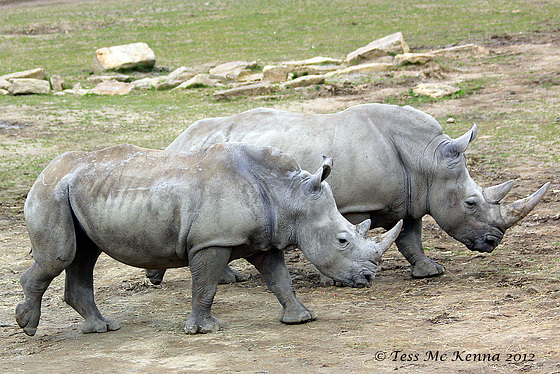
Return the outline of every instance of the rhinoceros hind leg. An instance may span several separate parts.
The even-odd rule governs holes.
[[[421,237],[422,231],[422,219],[405,219],[401,233],[395,241],[398,249],[412,266],[411,273],[414,278],[423,278],[437,276],[443,274],[444,268],[440,265],[436,263],[426,256],[423,250]]]
[[[208,247],[189,255],[190,270],[192,275],[192,311],[184,326],[184,330],[187,334],[210,333],[219,330],[220,326],[219,322],[211,314],[211,308],[218,285],[218,281],[228,263],[231,252],[231,248],[221,247]]]
[[[284,255],[282,251],[275,249],[259,253],[246,259],[254,265],[263,277],[268,287],[275,295],[283,307],[283,310],[280,317],[280,321],[287,324],[294,324],[303,323],[317,319],[316,314],[304,306],[296,297],[292,284],[289,272],[285,264]]]
[[[152,284],[157,285],[161,284],[162,281],[166,271],[165,269],[146,269],[146,276],[150,281]]]
[[[42,296],[52,281],[62,270],[54,274],[50,274],[40,266],[35,260],[31,267],[21,275],[20,282],[23,288],[25,297],[24,302],[17,305],[16,310],[16,321],[26,334],[30,336],[35,335],[41,314],[41,306]]]
[[[104,318],[101,314],[96,305],[94,300],[93,283],[93,269],[98,257],[101,252],[89,238],[88,239],[82,231],[76,231],[77,246],[75,256],[72,262],[66,269],[65,293],[64,296],[65,301],[81,315],[85,320],[81,327],[83,333],[105,332],[121,328],[118,323]]]
[[[220,284],[229,284],[239,282],[243,282],[248,280],[248,277],[242,273],[234,270],[228,265],[227,265],[218,282]]]

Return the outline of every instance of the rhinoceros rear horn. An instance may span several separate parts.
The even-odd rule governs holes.
[[[392,244],[396,239],[400,233],[403,226],[403,220],[400,220],[393,228],[381,235],[381,239],[379,243],[378,256],[382,255],[389,249]]]
[[[499,185],[486,188],[483,189],[483,194],[485,198],[488,202],[492,204],[496,204],[502,200],[505,196],[511,189],[515,181],[511,180],[510,181],[503,183]]]
[[[321,189],[321,182],[325,180],[329,175],[331,171],[333,163],[332,158],[327,156],[323,156],[323,163],[319,169],[312,175],[309,181],[310,190],[315,191]]]
[[[548,182],[532,195],[523,199],[521,199],[510,204],[500,206],[500,211],[505,224],[506,228],[509,228],[513,226],[528,214],[537,204],[548,190],[550,186],[550,182]]]
[[[444,157],[449,158],[456,158],[460,154],[465,152],[470,142],[474,140],[477,134],[477,125],[473,122],[473,127],[463,135],[461,137],[452,140],[444,146],[442,150]]]

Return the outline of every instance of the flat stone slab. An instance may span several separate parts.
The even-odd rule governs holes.
[[[323,84],[325,81],[325,75],[306,75],[308,76],[303,76],[290,81],[285,82],[280,85],[280,89],[290,88],[305,87],[318,84]]]
[[[409,53],[410,49],[405,41],[401,32],[398,32],[376,40],[367,45],[356,50],[347,55],[346,59],[344,60],[344,64],[349,65],[360,63],[362,63],[391,54],[396,54]]]
[[[129,93],[135,86],[129,83],[119,82],[101,82],[94,88],[90,92],[91,94],[104,95],[125,95]]]
[[[3,79],[8,81],[12,79],[23,79],[28,78],[33,79],[44,80],[46,77],[46,73],[44,69],[42,68],[38,68],[34,69],[20,72],[16,72],[0,76],[0,79]]]
[[[269,94],[273,92],[273,87],[271,83],[267,82],[261,82],[261,83],[246,85],[226,90],[219,91],[213,94],[213,98],[217,100],[227,100],[231,99],[235,97],[245,96],[262,95]]]
[[[333,72],[326,75],[328,76],[337,75],[341,76],[345,75],[360,74],[368,74],[389,71],[393,69],[394,65],[390,63],[368,63],[370,64],[365,64],[353,66]]]
[[[434,98],[440,98],[454,94],[460,90],[458,87],[446,84],[438,83],[422,83],[413,88],[413,93],[417,95],[423,95]]]
[[[198,74],[187,81],[182,83],[178,86],[173,89],[172,91],[179,89],[186,89],[202,87],[213,87],[216,85],[216,81],[210,78],[209,74]]]
[[[23,79],[14,79],[11,81],[12,83],[8,90],[11,95],[37,94],[50,94],[50,83],[45,80],[25,78]]]
[[[417,65],[421,65],[425,64],[430,61],[434,60],[435,55],[431,53],[406,53],[402,54],[399,54],[394,57],[394,61],[395,65],[405,65],[410,64]]]

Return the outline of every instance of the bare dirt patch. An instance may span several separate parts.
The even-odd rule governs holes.
[[[473,253],[452,239],[429,218],[424,221],[425,252],[447,269],[442,277],[418,280],[410,278],[409,266],[395,248],[390,249],[372,288],[364,289],[321,287],[314,269],[297,250],[286,254],[298,297],[320,317],[315,322],[287,327],[278,322],[280,306],[253,268],[241,261],[236,266],[253,277],[248,282],[220,286],[213,311],[223,324],[223,329],[215,334],[188,336],[181,331],[190,307],[190,276],[187,268],[169,271],[162,286],[150,286],[141,270],[128,267],[102,256],[95,271],[97,303],[106,317],[117,320],[123,328],[111,333],[83,335],[77,330],[82,318],[62,301],[64,277],[56,278],[44,297],[42,320],[36,337],[27,337],[14,322],[13,310],[23,296],[17,279],[31,263],[29,244],[21,218],[21,207],[8,217],[0,218],[0,290],[1,370],[7,373],[30,372],[54,373],[67,372],[221,372],[291,373],[295,372],[432,373],[560,373],[560,210],[560,173],[557,138],[539,139],[538,129],[558,128],[553,119],[560,116],[559,97],[560,45],[511,43],[491,44],[492,54],[468,60],[463,71],[446,70],[438,80],[493,78],[476,93],[455,99],[423,103],[420,108],[438,118],[452,116],[467,122],[482,118],[524,120],[530,128],[521,139],[531,147],[505,155],[506,149],[520,144],[495,144],[483,127],[468,157],[473,177],[483,185],[514,179],[518,180],[509,200],[529,194],[545,182],[552,181],[552,187],[538,207],[518,225],[508,231],[502,244],[491,254]],[[289,106],[292,111],[330,112],[361,103],[403,97],[406,86],[364,86],[357,92],[326,93]],[[19,118],[13,112],[8,125],[33,122],[33,118]],[[10,136],[4,131],[32,131],[38,125],[0,131],[2,137]]]

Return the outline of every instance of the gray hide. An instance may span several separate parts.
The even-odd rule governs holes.
[[[476,135],[476,125],[459,139],[452,139],[443,133],[440,125],[433,117],[413,108],[379,104],[366,104],[353,107],[335,114],[301,114],[269,109],[256,109],[228,117],[205,119],[198,121],[184,131],[167,149],[172,150],[189,150],[202,149],[218,142],[245,142],[262,146],[273,146],[293,155],[303,168],[309,168],[315,160],[323,155],[331,155],[336,166],[329,180],[340,212],[353,222],[367,218],[372,219],[372,226],[388,228],[401,219],[405,220],[403,230],[396,241],[399,250],[412,265],[412,277],[427,277],[442,274],[444,269],[424,254],[421,241],[422,217],[427,214],[431,215],[442,229],[473,251],[490,252],[499,244],[506,230],[526,215],[538,202],[549,187],[549,182],[530,197],[508,205],[500,205],[500,201],[512,187],[513,181],[489,188],[482,188],[469,176],[464,152]]]
[[[381,244],[365,237],[370,221],[355,227],[338,212],[330,187],[323,181],[330,172],[331,160],[327,157],[315,175],[302,170],[294,159],[276,149],[236,144],[214,146],[196,153],[156,151],[125,145],[92,152],[69,152],[54,159],[40,175],[30,191],[25,206],[25,218],[32,246],[34,264],[20,277],[26,299],[16,307],[16,320],[28,335],[35,334],[39,321],[42,296],[54,277],[66,270],[65,301],[85,318],[82,332],[102,332],[119,329],[118,323],[104,318],[95,305],[93,293],[93,268],[101,251],[128,265],[147,268],[163,268],[189,266],[192,274],[192,312],[185,325],[186,333],[212,332],[220,327],[210,312],[219,277],[229,261],[244,257],[257,268],[283,307],[281,322],[300,323],[315,319],[315,315],[296,299],[284,261],[282,249],[297,246],[321,272],[351,286],[368,286],[376,272],[380,257],[400,232],[399,224]]]

